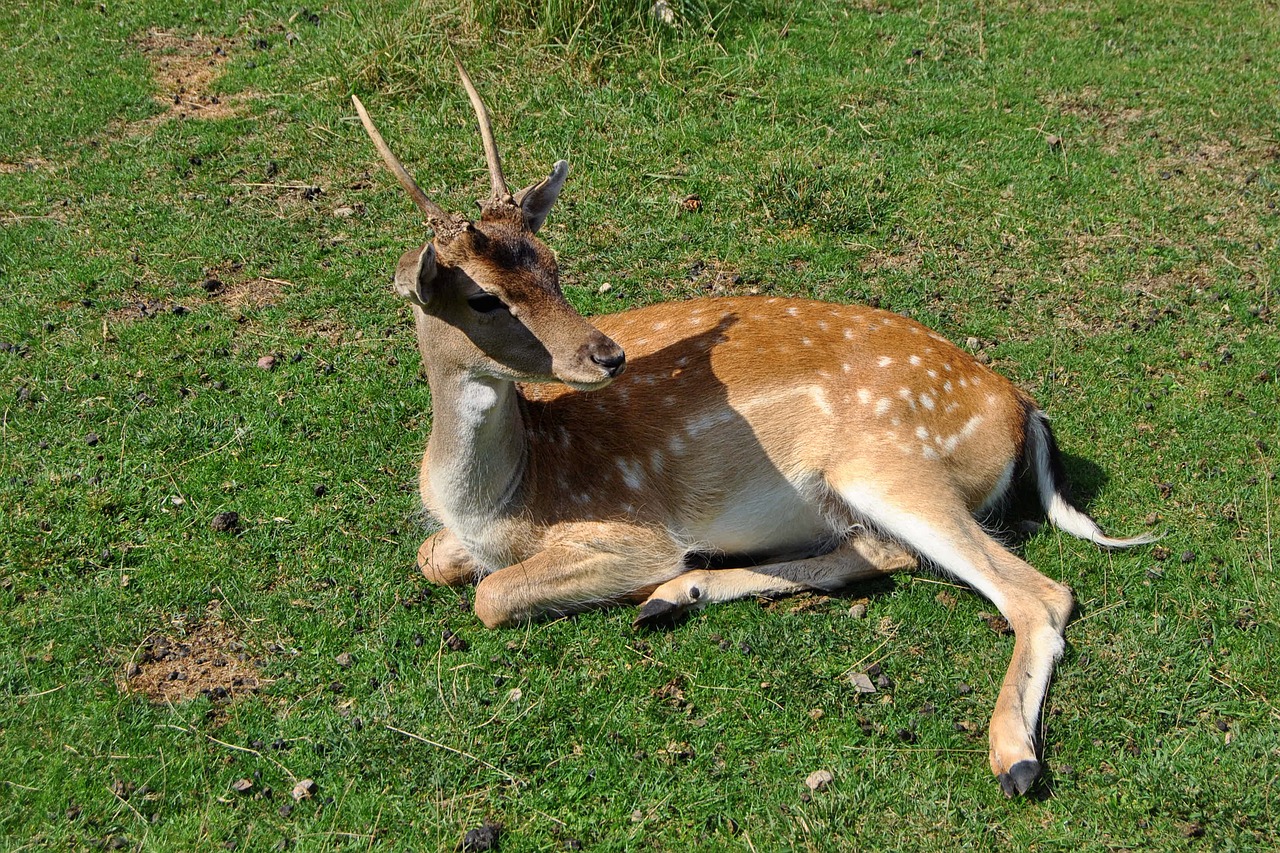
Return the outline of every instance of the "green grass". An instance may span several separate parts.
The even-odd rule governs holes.
[[[314,19],[293,4],[137,3],[24,3],[0,11],[7,70],[0,85],[0,451],[0,846],[11,848],[272,849],[450,849],[486,819],[504,825],[501,850],[608,849],[1268,849],[1280,832],[1273,796],[1278,773],[1276,503],[1280,145],[1276,15],[1266,2],[676,4],[702,22],[671,32],[652,25],[642,3],[601,18],[570,2],[495,7],[399,2],[321,6]],[[485,632],[469,612],[466,592],[426,587],[411,568],[425,528],[412,482],[431,417],[406,311],[387,286],[396,257],[424,233],[350,112],[348,94],[358,92],[429,194],[463,211],[488,187],[474,121],[446,55],[451,42],[488,100],[510,181],[523,186],[564,156],[575,171],[543,234],[559,255],[570,300],[592,314],[723,288],[877,302],[981,347],[1050,411],[1080,492],[1109,531],[1167,530],[1161,548],[1109,554],[1046,529],[1025,542],[1027,560],[1075,589],[1081,605],[1046,713],[1047,781],[1035,798],[1006,802],[985,765],[985,727],[1011,647],[977,616],[991,605],[925,575],[850,593],[870,600],[867,620],[848,618],[849,599],[717,606],[668,633],[636,635],[623,608],[515,631]],[[271,684],[245,698],[155,704],[123,688],[129,663],[153,636],[178,638],[215,624],[234,634]],[[212,119],[169,117],[147,31],[211,38],[226,54],[207,90],[233,109]],[[894,688],[862,697],[843,677],[878,662]],[[209,274],[261,298],[242,302],[201,289]],[[315,779],[319,795],[280,813],[299,778]],[[239,535],[213,532],[211,518],[233,509],[243,520]],[[803,779],[821,767],[835,773],[832,787],[809,795]],[[229,789],[240,777],[275,790],[270,799]],[[455,652],[440,637],[446,628],[470,644]]]

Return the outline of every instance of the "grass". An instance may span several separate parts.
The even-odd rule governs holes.
[[[1276,493],[1280,159],[1275,18],[1266,3],[829,3],[685,6],[717,24],[676,30],[582,18],[579,5],[547,3],[540,18],[495,20],[439,3],[346,4],[308,12],[290,4],[17,3],[0,12],[7,64],[0,95],[0,499],[0,837],[7,848],[450,849],[485,820],[503,825],[502,850],[643,849],[1267,849],[1280,831],[1272,796],[1278,771]],[[575,171],[543,234],[559,254],[569,298],[590,314],[703,293],[761,291],[880,303],[976,345],[1051,412],[1079,491],[1110,531],[1167,530],[1160,548],[1109,554],[1046,529],[1021,546],[1029,562],[1075,588],[1081,607],[1046,712],[1047,781],[1035,798],[1006,802],[985,766],[985,728],[1012,643],[983,624],[984,601],[926,575],[827,599],[717,606],[669,633],[636,635],[623,609],[506,632],[483,631],[462,592],[426,587],[411,568],[424,528],[412,485],[431,410],[405,313],[387,286],[395,258],[423,232],[353,119],[347,95],[357,91],[433,198],[464,211],[488,186],[472,117],[448,63],[446,42],[464,57],[489,103],[511,181],[522,185],[565,156]],[[260,692],[149,702],[129,666],[156,656],[156,640],[217,636],[265,681]],[[845,679],[878,663],[894,686],[862,696]],[[816,768],[834,772],[829,789],[810,794],[803,779]],[[320,788],[289,810],[289,789],[307,777]],[[237,511],[239,533],[213,531],[214,516]],[[864,597],[868,618],[846,615]]]

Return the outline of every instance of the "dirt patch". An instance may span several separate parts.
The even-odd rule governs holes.
[[[160,300],[139,299],[126,305],[107,312],[106,319],[108,323],[113,324],[126,323],[148,319],[161,315],[171,313],[183,314],[188,310],[184,307],[173,303]],[[66,303],[67,308],[74,307],[75,303]]]
[[[1123,143],[1127,141],[1134,126],[1150,118],[1155,114],[1141,108],[1117,104],[1104,100],[1097,89],[1088,87],[1077,93],[1059,93],[1041,97],[1040,101],[1047,108],[1065,116],[1071,116],[1081,120],[1086,131],[1096,133],[1105,154],[1116,154]]]
[[[290,332],[301,337],[309,337],[323,340],[333,346],[341,345],[350,339],[354,339],[348,326],[340,318],[337,312],[329,311],[319,317],[295,320],[289,324]]]
[[[48,161],[40,158],[26,158],[19,162],[0,161],[0,174],[10,174],[31,173],[48,169],[50,165]]]
[[[236,114],[239,103],[237,96],[212,94],[211,89],[229,58],[228,54],[235,44],[233,39],[215,39],[201,35],[184,35],[162,30],[149,30],[138,41],[139,48],[150,60],[157,89],[156,101],[166,108],[165,112],[147,120],[146,124],[156,124],[172,118],[197,118],[210,119],[225,118]]]
[[[224,623],[214,620],[196,627],[180,638],[158,635],[148,638],[127,666],[124,675],[124,687],[128,692],[145,694],[154,703],[184,702],[203,695],[215,699],[227,699],[255,692],[266,684],[246,646]]]
[[[283,280],[259,277],[232,283],[225,283],[211,294],[213,301],[233,310],[255,310],[280,304],[283,297],[283,287],[290,283]]]

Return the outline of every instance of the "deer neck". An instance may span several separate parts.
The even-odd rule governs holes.
[[[526,465],[527,449],[515,383],[462,370],[436,370],[428,367],[428,379],[432,394],[432,430],[428,445],[428,475],[435,506],[447,526],[464,535],[468,529],[478,531],[500,517],[509,514],[517,498]]]

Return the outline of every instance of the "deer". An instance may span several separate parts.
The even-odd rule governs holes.
[[[1114,539],[1069,499],[1062,457],[1047,417],[1028,394],[941,335],[907,317],[871,307],[770,296],[713,297],[662,303],[587,319],[564,297],[556,257],[537,235],[566,183],[568,164],[560,159],[546,177],[512,194],[507,185],[486,107],[462,64],[454,60],[477,119],[491,185],[475,219],[449,213],[429,199],[384,140],[357,96],[352,104],[381,158],[424,217],[433,235],[398,259],[393,288],[410,306],[431,400],[433,423],[418,475],[422,504],[442,526],[420,545],[417,567],[431,583],[475,586],[473,612],[489,628],[514,626],[612,604],[637,604],[636,628],[663,626],[712,603],[809,591],[830,592],[924,564],[967,585],[998,608],[1014,632],[1013,651],[989,724],[989,765],[1006,797],[1025,795],[1043,772],[1037,747],[1040,712],[1075,604],[1071,588],[1042,574],[1001,544],[981,522],[1006,499],[1020,477],[1032,481],[1047,519],[1064,532],[1108,548],[1128,548],[1155,541],[1150,535]]]

